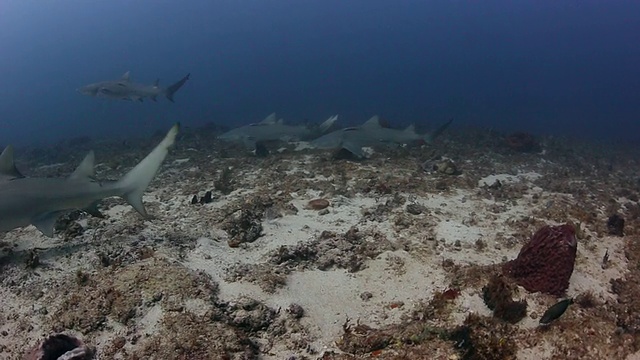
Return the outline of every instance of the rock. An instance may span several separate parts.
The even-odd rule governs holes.
[[[330,202],[328,200],[320,198],[321,199],[316,199],[309,201],[306,207],[307,209],[316,210],[322,210],[330,206]]]

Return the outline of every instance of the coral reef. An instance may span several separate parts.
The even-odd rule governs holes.
[[[552,295],[561,296],[569,286],[569,281],[574,269],[577,247],[577,243],[574,226],[569,224],[555,226],[544,226],[535,233],[528,243],[524,245],[515,259],[504,264],[502,271],[530,292],[542,292]]]
[[[483,299],[486,305],[493,311],[494,317],[496,317],[507,322],[514,324],[518,322],[526,316],[527,306],[526,300],[520,301],[513,301],[512,296],[513,286],[511,286],[505,281],[504,277],[498,274],[494,274],[487,285],[483,289]]]
[[[219,145],[209,132],[185,128],[185,136],[171,155],[176,161],[163,168],[149,190],[148,206],[156,219],[130,217],[119,198],[108,199],[101,204],[105,221],[77,212],[56,226],[59,242],[43,241],[27,228],[4,235],[0,244],[0,297],[0,359],[19,359],[46,334],[70,331],[97,348],[97,357],[107,359],[336,359],[514,359],[514,345],[518,345],[517,359],[623,359],[640,349],[640,283],[638,234],[640,230],[637,171],[640,158],[627,146],[621,149],[562,138],[544,138],[545,153],[523,155],[507,148],[501,134],[480,129],[447,134],[446,146],[405,148],[375,152],[363,162],[334,161],[311,150],[285,146],[263,158],[248,155],[244,146]],[[536,229],[548,223],[560,224],[571,221],[579,225],[574,234],[581,244],[572,281],[579,277],[574,305],[551,327],[534,329],[545,310],[555,302],[549,295],[509,293],[517,300],[527,299],[529,316],[515,326],[489,313],[477,294],[491,287],[492,277]],[[94,142],[90,146],[114,156],[96,168],[101,178],[118,179],[141,158],[137,149],[154,145],[145,139],[124,143]],[[38,176],[57,176],[74,171],[78,145],[57,151],[25,150],[22,162]],[[254,222],[264,225],[264,237],[252,244],[238,243],[243,249],[229,249],[221,227],[241,218],[246,209]],[[615,213],[625,218],[624,238],[608,236],[607,216]],[[298,210],[317,197],[332,201],[330,207],[316,212]],[[328,291],[316,296],[296,288],[323,289],[329,281],[339,286],[338,293]],[[507,275],[493,287],[517,291]],[[451,159],[463,171],[449,177],[450,167],[442,159]],[[207,189],[212,190],[212,204],[200,206]],[[422,302],[434,289],[439,289],[427,305]],[[389,291],[396,284],[404,285],[405,291]],[[600,262],[604,253],[609,255],[603,271]],[[612,294],[604,287],[612,277]],[[466,319],[468,313],[489,315]],[[346,278],[348,286],[332,281]],[[343,330],[345,316],[353,319]],[[195,193],[194,206],[185,206]]]

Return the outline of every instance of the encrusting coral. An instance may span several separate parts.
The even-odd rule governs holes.
[[[557,296],[561,296],[569,286],[569,281],[574,268],[577,248],[577,242],[574,226],[569,224],[555,226],[544,226],[535,233],[528,243],[524,245],[516,259],[508,262],[503,266],[503,273],[512,278],[521,286],[531,292],[541,292]]]

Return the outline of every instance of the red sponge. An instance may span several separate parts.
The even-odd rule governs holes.
[[[574,226],[569,224],[555,226],[544,226],[535,233],[528,243],[523,246],[517,258],[504,264],[503,273],[512,278],[521,286],[531,292],[541,292],[557,296],[563,295],[569,285],[569,281],[573,271],[576,256],[577,244]]]

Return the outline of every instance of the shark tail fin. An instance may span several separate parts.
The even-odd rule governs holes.
[[[430,144],[440,135],[447,129],[454,119],[452,118],[445,123],[439,127],[434,131],[425,135],[424,139],[425,143]]]
[[[177,82],[171,85],[166,89],[165,94],[166,98],[172,102],[174,102],[173,96],[184,84],[190,77],[190,74],[187,74],[187,75]]]
[[[338,119],[338,115],[335,115],[328,118],[328,119],[319,125],[319,130],[323,133],[327,132],[333,125],[337,120]]]
[[[179,123],[176,123],[169,131],[161,142],[141,161],[131,170],[118,181],[116,185],[122,192],[122,197],[139,213],[144,217],[148,217],[147,213],[142,202],[142,195],[155,176],[167,154],[169,149],[174,143],[179,130]]]

